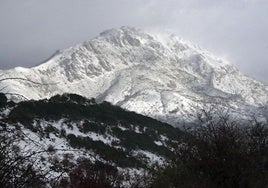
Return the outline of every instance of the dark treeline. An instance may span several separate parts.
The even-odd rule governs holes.
[[[222,115],[213,115],[203,110],[199,119],[199,125],[189,131],[192,136],[181,141],[176,151],[176,158],[168,166],[157,171],[150,187],[164,187],[201,188],[264,188],[268,186],[268,128],[266,124],[254,120],[243,126],[237,120],[233,121],[229,119],[228,114]]]
[[[228,115],[217,115],[201,110],[200,116],[197,117],[199,123],[194,128],[186,130],[188,136],[178,138],[178,143],[174,153],[173,160],[169,160],[165,166],[158,166],[148,170],[148,174],[141,177],[130,176],[130,174],[124,174],[118,171],[117,167],[98,161],[92,162],[86,159],[80,159],[75,163],[71,163],[67,156],[60,160],[55,160],[51,162],[52,167],[49,169],[39,168],[32,163],[37,157],[38,153],[33,153],[25,151],[23,156],[16,144],[21,136],[15,134],[11,137],[6,128],[7,124],[1,122],[0,142],[0,187],[6,188],[29,187],[47,187],[49,183],[51,187],[74,188],[104,188],[123,187],[127,185],[121,183],[129,181],[129,186],[134,187],[163,188],[161,187],[174,188],[264,188],[268,187],[268,128],[265,123],[261,123],[256,120],[250,122],[246,125],[242,125],[238,120],[234,121],[229,118]],[[65,172],[56,177],[50,178],[51,169],[60,172]],[[0,96],[0,104],[1,108],[5,106],[6,100],[3,96]],[[53,153],[53,147],[49,147],[39,152]]]

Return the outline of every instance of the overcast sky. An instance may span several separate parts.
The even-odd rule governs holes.
[[[239,68],[243,72],[267,83],[268,81],[268,0],[0,0],[0,69],[10,68],[16,66],[24,66],[29,67],[40,63],[46,59],[57,50],[65,48],[92,38],[98,35],[101,31],[112,28],[118,28],[122,26],[131,26],[141,28],[147,28],[159,30],[170,30],[179,35],[180,37],[199,45],[220,56],[229,60]]]

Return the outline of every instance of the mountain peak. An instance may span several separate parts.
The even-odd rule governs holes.
[[[4,92],[20,94],[31,99],[38,99],[47,98],[57,94],[68,93],[75,93],[90,98],[95,98],[99,101],[108,101],[123,108],[156,118],[175,125],[178,120],[187,121],[200,109],[216,103],[236,114],[244,115],[255,112],[259,113],[258,108],[268,101],[268,88],[263,84],[242,74],[230,63],[190,43],[185,41],[173,34],[157,32],[148,32],[130,27],[122,27],[118,29],[111,29],[103,32],[96,38],[61,51],[55,55],[45,63],[30,69],[15,69],[7,71],[2,71],[4,77],[15,77],[19,75],[24,78],[43,83],[57,83],[52,85],[34,86],[30,83],[13,80],[7,80],[0,85],[5,88]]]
[[[122,26],[118,29],[115,28],[106,30],[100,33],[100,36],[111,35],[111,34],[120,33],[136,33],[136,34],[140,32],[141,30],[134,27],[124,26]]]

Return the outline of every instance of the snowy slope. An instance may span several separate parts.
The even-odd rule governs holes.
[[[199,109],[216,103],[224,108],[228,108],[233,115],[241,114],[245,117],[254,112],[261,106],[267,103],[268,97],[268,87],[257,81],[242,74],[230,63],[215,56],[208,52],[185,41],[174,35],[145,32],[134,28],[122,27],[123,28],[104,31],[96,38],[61,51],[56,54],[49,60],[43,64],[29,69],[19,67],[9,70],[0,72],[1,78],[18,77],[29,79],[36,82],[44,83],[46,85],[40,85],[20,80],[7,80],[0,82],[4,92],[20,94],[30,99],[48,98],[56,94],[69,93],[75,93],[89,98],[93,97],[100,101],[108,101],[123,108],[159,119],[174,124],[178,121],[190,121]]]
[[[167,124],[142,115],[124,110],[117,106],[114,106],[106,102],[101,103],[97,103],[92,99],[87,99],[77,95],[71,94],[58,95],[53,97],[48,100],[30,101],[24,101],[19,103],[7,102],[6,97],[0,94],[0,128],[1,150],[6,149],[12,159],[17,153],[21,156],[31,156],[31,162],[34,166],[35,170],[44,172],[49,180],[57,179],[57,183],[61,175],[68,177],[69,171],[79,164],[80,162],[85,160],[93,164],[99,162],[110,165],[125,176],[117,180],[123,183],[135,183],[137,176],[143,176],[150,171],[148,170],[160,164],[162,167],[174,158],[177,146],[186,135],[184,132]],[[121,187],[134,187],[125,185]],[[60,187],[58,186],[46,186],[49,187]]]

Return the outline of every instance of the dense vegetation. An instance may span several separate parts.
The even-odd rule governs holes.
[[[243,127],[236,121],[232,121],[226,116],[221,115],[219,116],[204,113],[204,118],[200,122],[199,126],[195,127],[195,129],[190,131],[193,136],[191,139],[182,140],[176,151],[176,160],[172,161],[169,166],[158,171],[152,184],[151,187],[174,187],[193,188],[197,187],[212,188],[227,188],[231,187],[240,188],[264,188],[268,186],[268,129],[267,125],[254,121],[250,124]]]
[[[268,127],[263,123],[253,121],[243,126],[237,121],[233,121],[226,115],[207,113],[204,109],[197,118],[198,123],[195,127],[184,132],[169,125],[135,113],[126,111],[118,107],[113,106],[106,102],[99,104],[92,99],[88,100],[77,95],[69,95],[55,96],[48,100],[32,101],[27,101],[16,104],[12,102],[8,102],[4,95],[0,95],[0,105],[1,111],[10,110],[6,117],[2,113],[0,139],[1,143],[0,152],[0,187],[46,187],[48,182],[53,187],[67,187],[72,188],[85,187],[123,187],[127,185],[133,187],[172,187],[193,188],[197,187],[212,188],[242,187],[249,188],[264,188],[268,186]],[[50,139],[51,135],[56,135],[60,138],[66,139],[72,148],[91,151],[102,157],[93,162],[85,158],[79,158],[74,162],[67,154],[62,158],[52,157],[55,150],[51,145],[41,152],[46,152],[46,157],[51,158],[51,168],[47,169],[38,168],[33,162],[41,155],[31,151],[22,153],[16,144],[23,135],[7,131],[11,125],[18,129],[25,128],[37,134],[42,138]],[[131,152],[138,149],[151,152],[166,159],[167,164],[163,166],[150,166],[142,159],[132,156]],[[89,132],[105,136],[109,135],[118,138],[118,142],[113,141],[110,145],[86,136]],[[135,176],[120,172],[117,167],[126,168],[146,168],[148,173],[141,176]],[[52,171],[57,172],[65,172],[65,176],[60,173],[58,177],[50,178],[46,175]],[[61,120],[67,127],[58,130],[53,123]],[[168,139],[161,146],[154,141],[160,141],[163,136]],[[76,128],[81,135],[65,132]],[[52,122],[52,124],[42,125],[42,121]]]
[[[121,167],[139,167],[144,168],[148,166],[147,161],[140,161],[131,156],[131,152],[135,150],[141,150],[150,152],[168,159],[172,159],[175,155],[169,148],[175,148],[177,139],[186,135],[185,133],[169,125],[145,116],[140,115],[134,112],[125,111],[119,107],[114,106],[107,102],[100,103],[96,103],[94,99],[86,99],[80,96],[73,94],[67,94],[62,96],[58,95],[48,100],[32,101],[25,101],[18,104],[11,103],[7,103],[11,110],[6,119],[2,120],[8,123],[19,124],[32,131],[39,134],[43,137],[49,137],[50,132],[65,138],[73,148],[84,148],[88,150],[92,150],[106,160],[115,163]],[[64,119],[64,123],[71,129],[78,128],[80,132],[86,134],[91,132],[105,136],[109,135],[117,138],[121,142],[112,142],[112,146],[105,144],[100,141],[93,141],[90,137],[82,135],[66,134],[66,129],[59,130],[49,124],[43,128],[39,125],[44,121],[54,122]],[[165,146],[156,144],[155,141],[161,140],[161,135],[169,139],[164,142]]]

